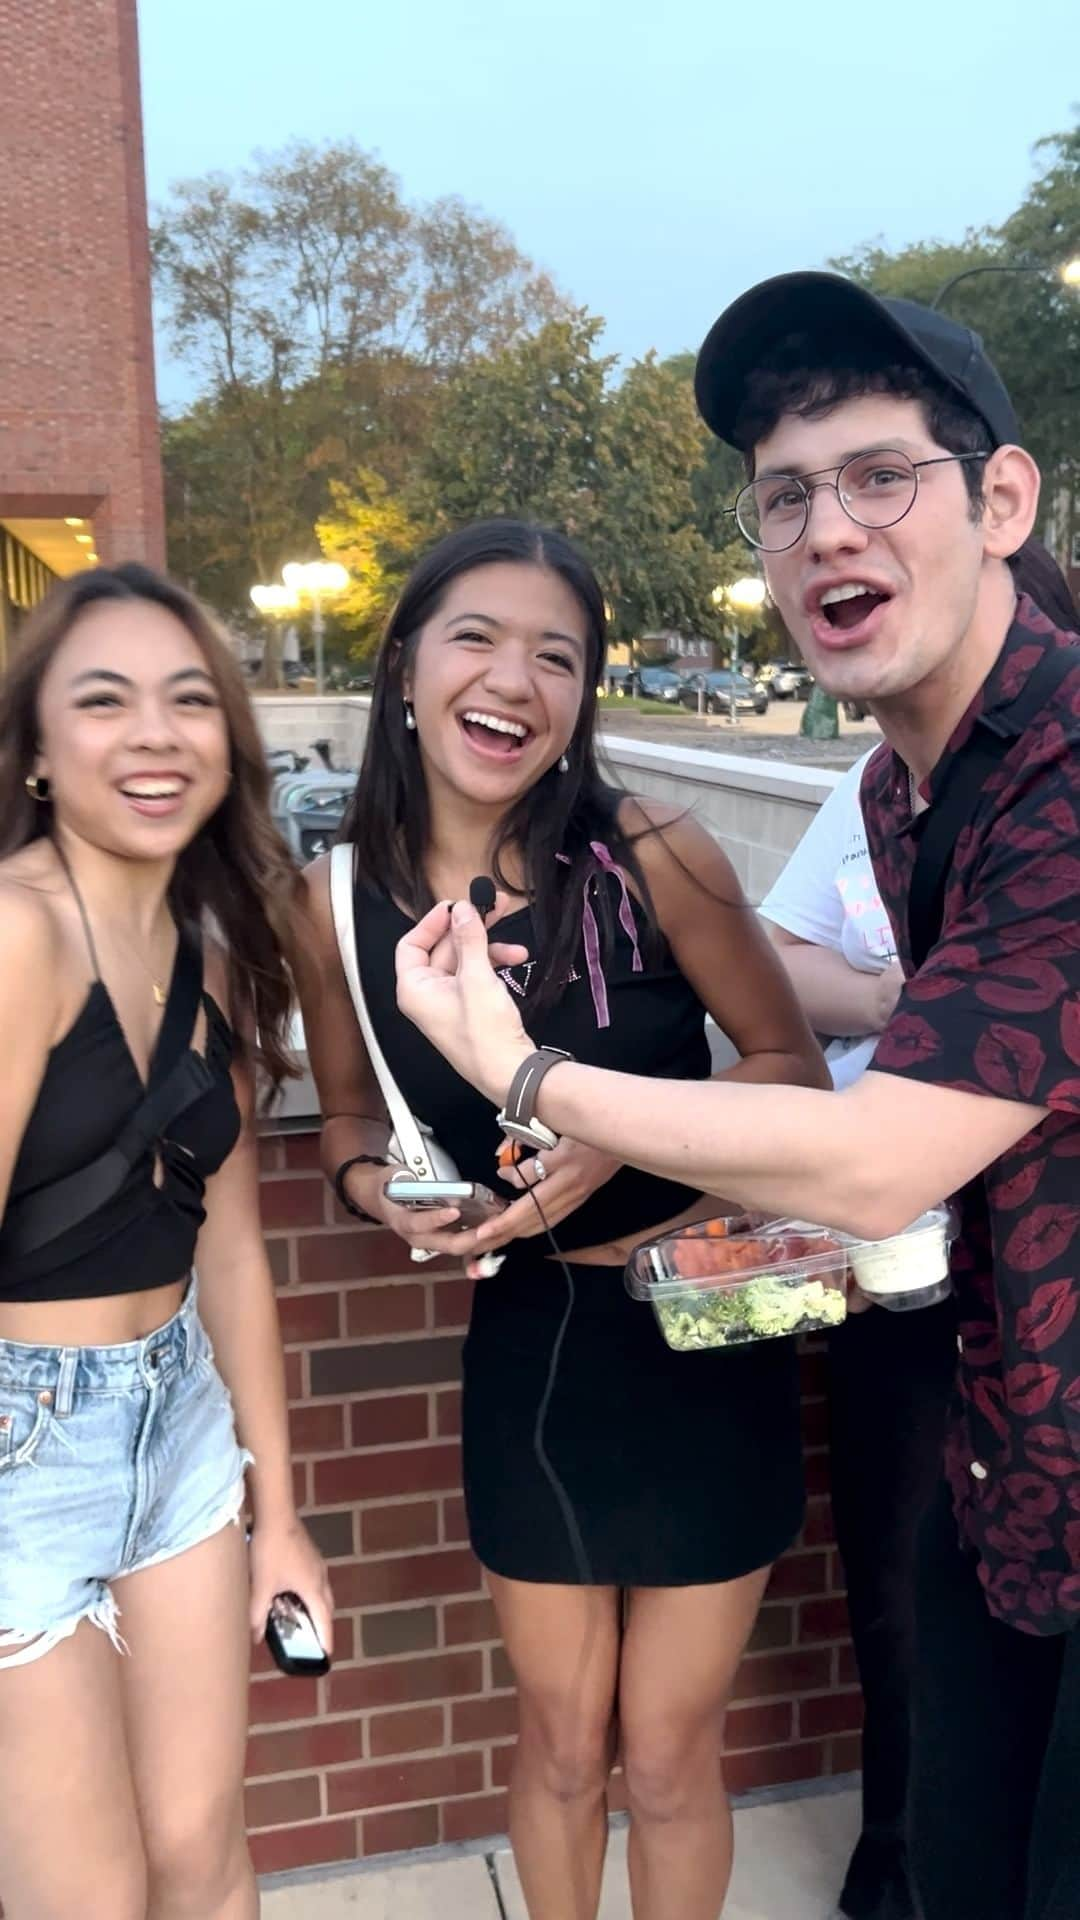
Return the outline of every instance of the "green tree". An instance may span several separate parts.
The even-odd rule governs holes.
[[[714,555],[714,584],[725,587],[740,577],[761,571],[758,559],[737,528],[732,511],[737,494],[748,477],[742,455],[702,427],[705,452],[690,474],[695,526]],[[791,646],[776,612],[768,601],[758,613],[740,612],[737,617],[740,662],[750,665],[785,656]],[[696,353],[690,351],[672,356],[664,363],[692,395]],[[737,616],[725,610],[719,616],[728,653]]]
[[[615,638],[633,642],[644,632],[671,629],[717,636],[721,629],[711,594],[746,565],[742,552],[718,553],[698,525],[694,482],[707,455],[708,440],[684,373],[647,356],[614,382],[614,360],[600,351],[602,322],[582,311],[569,320],[550,323],[535,336],[463,370],[448,384],[437,408],[420,481],[412,497],[415,515],[446,529],[494,513],[530,518],[556,525],[580,541],[597,568],[612,611]]]
[[[729,547],[745,549],[730,513],[736,494],[747,478],[742,456],[703,427],[704,456],[695,464],[692,476],[695,522],[705,539],[718,551]],[[685,351],[668,357],[663,364],[681,381],[692,398],[696,353]]]
[[[518,251],[505,227],[468,206],[459,196],[447,196],[418,211],[411,227],[419,271],[412,315],[413,337],[420,336],[422,358],[445,370],[460,367],[478,355],[497,352],[532,333],[550,319],[569,317],[571,310],[550,279]]]
[[[219,174],[175,186],[153,232],[156,283],[172,345],[200,380],[200,396],[164,433],[171,558],[183,575],[232,612],[243,608],[252,577],[271,578],[328,505],[328,485],[373,470],[399,490],[424,445],[432,407],[443,383],[479,356],[501,350],[567,307],[548,279],[519,252],[505,229],[456,198],[410,207],[394,175],[355,144],[347,141],[320,146],[295,144],[233,178]]]
[[[588,543],[596,525],[598,496],[608,476],[605,437],[605,383],[614,361],[595,352],[603,323],[581,311],[566,320],[551,321],[534,336],[462,369],[441,393],[413,497],[416,515],[443,530],[492,515],[509,515],[551,522]]]
[[[404,502],[390,491],[381,476],[369,470],[357,473],[351,485],[330,481],[330,509],[316,523],[316,533],[324,557],[342,562],[351,574],[350,586],[334,601],[335,621],[347,636],[349,654],[356,659],[374,650],[412,561],[424,539],[424,530],[411,516]]]
[[[721,628],[711,595],[723,578],[723,563],[696,523],[693,480],[706,455],[708,436],[695,408],[691,389],[679,372],[649,356],[632,366],[606,400],[604,421],[605,481],[599,492],[592,547],[612,609],[615,638],[631,642],[648,631],[669,630],[718,636]]]
[[[217,606],[231,613],[246,613],[248,589],[253,582],[274,580],[282,561],[308,543],[318,495],[306,466],[306,435],[294,409],[254,387],[197,402],[179,419],[164,421],[162,438],[170,568]]]
[[[173,346],[214,389],[245,382],[298,384],[376,352],[404,353],[445,370],[509,345],[547,320],[570,311],[550,280],[522,255],[505,228],[454,196],[410,207],[394,174],[350,140],[318,146],[297,142],[233,178],[219,173],[176,184],[152,234],[156,280]]]
[[[457,374],[436,409],[425,466],[413,498],[416,514],[446,528],[494,513],[550,522],[581,542],[595,565],[611,608],[615,638],[631,641],[654,629],[719,635],[712,590],[734,577],[731,558],[717,553],[698,525],[694,482],[707,453],[707,438],[685,375],[649,356],[613,383],[614,360],[599,351],[604,324],[582,311],[569,321],[552,321],[533,337]]]

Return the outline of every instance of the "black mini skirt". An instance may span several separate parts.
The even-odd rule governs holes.
[[[665,1587],[725,1582],[772,1563],[794,1540],[803,1524],[804,1496],[796,1343],[790,1339],[767,1340],[728,1351],[677,1353],[667,1348],[650,1306],[629,1297],[620,1267],[570,1265],[575,1300],[552,1374],[552,1361],[570,1291],[561,1266],[518,1241],[499,1275],[477,1284],[464,1358],[463,1446],[465,1491],[471,1542],[481,1562],[496,1575],[530,1582]]]

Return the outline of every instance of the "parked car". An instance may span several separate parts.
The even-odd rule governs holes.
[[[765,714],[768,710],[769,698],[767,690],[739,674],[734,674],[727,668],[704,674],[695,674],[682,681],[679,697],[682,704],[695,712],[702,710],[711,715],[731,713],[733,703],[736,714],[745,713]]]
[[[793,698],[806,699],[813,685],[812,677],[802,662],[786,661],[765,663],[758,675],[759,682],[766,685],[772,697],[783,699]]]
[[[637,671],[637,688],[643,698],[673,703],[678,701],[683,683],[682,676],[670,669],[651,666],[642,666]]]
[[[275,822],[297,860],[305,863],[328,851],[334,843],[356,781],[355,772],[343,772],[321,769],[308,772],[280,774],[272,784],[271,809]]]

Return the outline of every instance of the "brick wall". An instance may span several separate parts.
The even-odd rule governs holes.
[[[0,60],[7,111],[0,134],[4,270],[0,278],[0,513],[53,518],[70,513],[92,517],[100,558],[164,559],[164,536],[152,345],[148,250],[135,0],[82,0],[80,5],[57,6],[57,0],[0,0]]]
[[[458,1455],[458,1359],[471,1289],[447,1261],[411,1270],[394,1235],[347,1220],[317,1170],[317,1137],[303,1134],[264,1141],[263,1203],[285,1332],[297,1490],[307,1521],[332,1563],[340,1635],[333,1672],[322,1682],[284,1680],[263,1659],[253,1681],[248,1810],[257,1866],[269,1871],[493,1835],[505,1830],[505,1787],[515,1722],[511,1678],[478,1567],[466,1544]],[[810,1504],[804,1539],[776,1568],[728,1719],[728,1779],[736,1792],[851,1770],[858,1765],[860,1708],[828,1501],[821,1355],[809,1352],[804,1363]]]

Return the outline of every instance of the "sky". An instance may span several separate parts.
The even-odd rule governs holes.
[[[1064,0],[892,0],[651,0],[255,0],[140,0],[145,132],[150,205],[162,205],[173,180],[242,168],[256,150],[350,136],[394,171],[411,202],[456,193],[506,224],[518,245],[578,302],[607,319],[606,350],[628,358],[695,347],[728,300],[767,274],[818,264],[878,238],[895,247],[920,239],[959,239],[968,227],[1000,222],[1025,193],[1034,141],[1069,124],[1080,87],[1080,6]],[[183,403],[192,382],[158,341],[159,391],[168,408]]]

